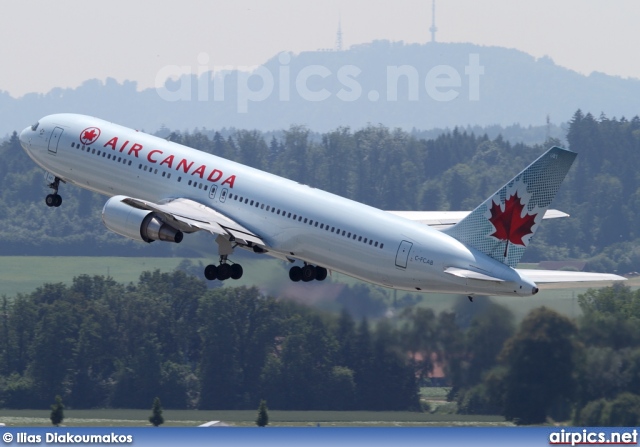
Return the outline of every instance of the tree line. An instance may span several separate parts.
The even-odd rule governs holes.
[[[470,210],[557,141],[551,139],[543,145],[511,144],[500,136],[493,138],[456,129],[426,140],[399,129],[370,125],[358,130],[343,127],[321,134],[313,134],[304,126],[293,126],[281,132],[264,134],[255,130],[236,130],[224,138],[220,132],[168,133],[167,139],[261,169],[387,210]],[[571,218],[546,223],[536,235],[536,240],[522,261],[570,259],[589,259],[590,269],[620,272],[640,271],[640,227],[636,224],[640,210],[640,179],[634,171],[640,163],[640,119],[596,117],[578,110],[567,125],[567,145],[579,155],[553,206],[571,214]],[[102,253],[108,255],[139,253],[155,255],[170,255],[181,248],[153,244],[149,247],[133,243],[110,233],[97,223],[105,199],[79,188],[63,186],[64,206],[58,210],[43,207],[45,190],[42,172],[26,157],[15,134],[0,146],[4,163],[0,167],[0,236],[5,254],[51,254],[66,255]]]

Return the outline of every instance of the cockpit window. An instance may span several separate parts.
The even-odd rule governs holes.
[[[34,131],[36,131],[39,125],[39,122],[37,122],[31,126],[31,130]]]

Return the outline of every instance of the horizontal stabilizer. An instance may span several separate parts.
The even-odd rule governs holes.
[[[585,272],[580,272],[553,270],[519,269],[515,270],[523,276],[539,284],[546,283],[579,282],[602,281],[623,281],[627,278],[614,274]]]
[[[480,273],[475,271],[457,268],[449,267],[443,271],[448,274],[462,278],[469,279],[498,282],[504,282],[504,279],[494,277]]]
[[[435,229],[441,230],[456,224],[470,214],[472,211],[386,211],[392,214],[427,225]],[[552,219],[569,217],[569,214],[555,209],[548,209],[544,214],[543,219]]]

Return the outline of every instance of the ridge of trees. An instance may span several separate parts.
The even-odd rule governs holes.
[[[511,144],[499,136],[494,139],[456,129],[432,139],[420,139],[402,130],[370,125],[361,129],[340,128],[321,134],[321,139],[311,138],[309,129],[301,126],[293,126],[267,141],[261,132],[254,130],[238,130],[226,139],[215,131],[211,139],[202,133],[170,133],[167,139],[264,170],[386,210],[468,210],[474,207],[543,152],[548,146],[559,143],[551,139],[544,145]],[[594,116],[577,110],[568,125],[568,148],[580,153],[574,166],[570,171],[553,206],[570,213],[572,217],[555,222],[546,222],[536,236],[536,240],[525,254],[524,262],[566,259],[590,259],[589,269],[621,272],[640,271],[640,227],[636,224],[640,213],[640,178],[636,172],[640,162],[640,120],[637,116],[630,120]],[[41,170],[27,158],[15,134],[0,146],[3,163],[0,167],[0,240],[6,255],[48,254],[63,255],[95,254],[112,255],[122,254],[171,255],[182,249],[178,246],[136,244],[109,232],[99,224],[104,198],[78,188],[63,186],[65,201],[62,209],[48,209],[43,203],[46,192]]]

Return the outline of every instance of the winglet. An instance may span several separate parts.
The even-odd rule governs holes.
[[[537,230],[546,211],[549,207],[577,154],[558,147],[552,147],[524,170],[506,184],[462,220],[451,228],[444,230],[445,233],[503,263],[513,267],[517,265],[530,241]]]

